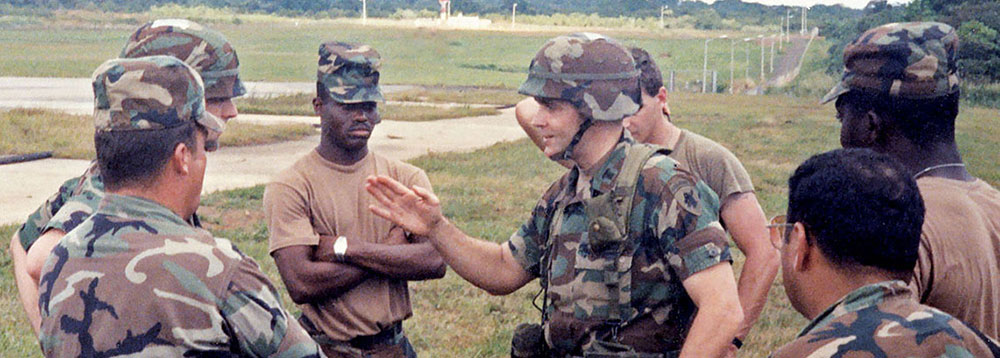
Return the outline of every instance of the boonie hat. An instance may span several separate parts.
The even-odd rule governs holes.
[[[368,45],[339,42],[327,42],[320,45],[317,75],[317,81],[325,85],[330,95],[337,103],[383,102],[384,98],[378,84],[380,75],[381,58],[378,52]]]
[[[844,73],[841,81],[821,99],[821,103],[827,103],[852,90],[857,90],[909,99],[927,99],[955,93],[959,90],[959,79],[957,73],[958,36],[952,26],[936,22],[889,23],[866,31],[844,49]]]

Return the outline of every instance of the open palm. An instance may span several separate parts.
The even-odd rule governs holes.
[[[408,187],[391,178],[383,176],[371,176],[366,179],[366,190],[381,204],[368,207],[373,213],[402,227],[411,233],[419,235],[428,235],[443,218],[440,207],[440,201],[433,193],[426,189],[418,186]]]

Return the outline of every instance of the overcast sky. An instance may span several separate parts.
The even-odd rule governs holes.
[[[742,0],[745,2],[750,2],[759,3],[767,5],[779,5],[802,6],[809,6],[817,4],[829,5],[840,4],[844,6],[859,9],[863,8],[870,0]],[[910,2],[912,0],[890,0],[889,3],[894,4]],[[713,0],[701,0],[710,3],[715,1]]]

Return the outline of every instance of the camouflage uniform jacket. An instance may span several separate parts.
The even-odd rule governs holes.
[[[912,292],[903,281],[886,281],[862,287],[850,293],[818,316],[803,329],[797,339],[781,348],[771,356],[778,358],[793,357],[843,357],[854,356],[877,357],[993,357],[988,344],[996,344],[985,341],[965,324],[944,312],[918,303],[914,298]]]
[[[205,230],[192,227],[170,210],[154,202],[137,197],[108,194],[95,213],[62,239],[46,262],[41,275],[39,306],[42,317],[40,343],[46,357],[93,357],[122,355],[158,357],[175,356],[320,357],[319,347],[281,306],[278,294],[252,258],[242,255],[229,240],[215,238]]]
[[[656,154],[647,161],[640,172],[630,215],[628,238],[622,245],[609,248],[596,246],[588,227],[584,201],[613,189],[629,148],[635,143],[626,133],[613,150],[607,155],[591,180],[578,186],[579,168],[574,168],[551,186],[533,210],[531,218],[510,238],[508,244],[515,258],[529,274],[541,278],[543,287],[547,285],[550,304],[546,306],[545,336],[550,346],[560,354],[576,354],[593,347],[597,340],[626,344],[641,352],[670,352],[680,349],[697,309],[682,285],[682,281],[702,270],[731,259],[726,236],[718,221],[718,199],[704,183],[697,183],[690,174],[678,168],[675,161],[662,154]],[[617,339],[612,336],[608,324],[616,315],[629,322],[617,330]],[[550,247],[549,261],[545,260],[545,248]]]
[[[46,231],[53,228],[69,232],[94,212],[104,195],[104,186],[97,163],[93,162],[83,175],[65,181],[56,193],[51,196],[46,202],[30,215],[18,232],[22,247],[26,250]]]
[[[28,250],[43,233],[50,229],[58,229],[68,233],[81,223],[95,211],[105,195],[104,185],[100,174],[100,170],[96,162],[92,162],[90,167],[80,176],[66,180],[50,198],[32,213],[18,231],[19,238],[24,249]],[[197,227],[201,226],[197,215],[192,215],[191,224]]]

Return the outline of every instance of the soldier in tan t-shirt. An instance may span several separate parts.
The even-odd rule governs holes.
[[[269,248],[291,297],[303,311],[302,323],[329,357],[417,357],[403,331],[400,323],[412,315],[406,281],[439,278],[445,274],[445,264],[431,244],[372,214],[368,207],[375,203],[362,186],[366,177],[377,175],[391,177],[407,185],[430,189],[429,180],[423,171],[411,165],[370,152],[367,143],[373,128],[379,121],[376,102],[384,101],[377,82],[380,57],[376,51],[365,45],[330,42],[321,44],[316,96],[313,100],[314,109],[321,118],[322,136],[318,147],[282,172],[267,186],[263,200],[270,233]]]
[[[1000,192],[967,171],[955,140],[955,123],[959,110],[959,81],[955,59],[959,44],[957,33],[948,24],[920,22],[887,24],[867,31],[844,49],[845,72],[842,81],[822,99],[823,104],[836,100],[837,117],[842,124],[840,141],[842,146],[870,148],[894,157],[912,172],[925,202],[926,212],[914,280],[910,284],[916,288],[920,302],[940,309],[964,321],[994,339],[998,338],[1000,291]],[[899,48],[910,49],[902,53]]]
[[[737,158],[726,148],[710,139],[677,127],[670,121],[666,90],[663,86],[661,73],[647,52],[638,48],[631,48],[630,51],[640,71],[640,82],[642,101],[639,111],[634,115],[625,119],[623,123],[636,141],[660,145],[671,150],[669,156],[704,182],[718,195],[721,205],[720,220],[746,258],[738,283],[740,301],[745,315],[744,320],[730,350],[734,352],[738,348],[759,316],[767,299],[767,294],[778,270],[777,253],[769,243],[765,216],[756,198],[753,185],[748,173]],[[528,123],[532,115],[538,111],[538,104],[531,97],[517,104],[516,113],[517,121],[539,147],[541,139]]]

